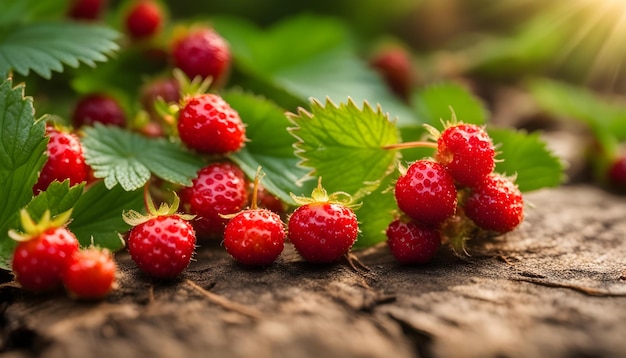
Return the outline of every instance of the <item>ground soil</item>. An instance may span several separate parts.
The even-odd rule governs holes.
[[[419,266],[399,266],[383,245],[354,253],[367,268],[350,266],[346,260],[330,265],[305,264],[290,245],[274,266],[253,270],[235,263],[218,243],[203,243],[188,271],[175,281],[157,281],[142,274],[124,252],[118,253],[120,287],[101,302],[76,302],[60,292],[43,295],[29,294],[10,281],[0,286],[0,355],[4,357],[191,357],[200,356],[235,357],[626,357],[626,198],[589,185],[570,185],[542,190],[526,195],[528,206],[525,222],[515,232],[499,237],[470,241],[470,257],[460,259],[444,247],[430,264]]]

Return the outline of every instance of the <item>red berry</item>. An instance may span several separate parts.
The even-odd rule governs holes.
[[[414,79],[414,72],[409,53],[405,49],[398,47],[394,47],[382,51],[378,53],[372,58],[370,63],[372,67],[380,73],[387,84],[392,91],[403,100],[408,101],[409,99]]]
[[[418,160],[410,165],[406,173],[400,176],[395,185],[395,196],[397,203],[399,209],[412,219],[429,226],[436,226],[455,213],[457,202],[457,192],[454,181],[450,175],[441,164],[430,160]]]
[[[137,39],[147,38],[155,35],[159,30],[162,25],[163,19],[163,10],[154,1],[148,0],[142,0],[135,3],[127,14],[125,21],[126,29],[130,36]]]
[[[609,168],[608,177],[609,181],[614,188],[619,189],[626,189],[626,157],[620,157],[613,161],[613,162]]]
[[[85,125],[92,125],[97,122],[107,125],[111,125],[123,127],[126,123],[126,119],[125,112],[116,100],[108,95],[100,94],[94,94],[83,97],[79,100],[74,110],[72,119],[75,127],[79,127]]]
[[[306,261],[314,263],[329,263],[337,260],[349,251],[356,240],[358,235],[358,223],[357,218],[353,211],[347,207],[340,204],[324,203],[313,203],[301,206],[294,211],[289,218],[288,227],[288,237],[298,252]]]
[[[70,295],[76,298],[83,299],[100,299],[106,296],[113,289],[117,267],[110,250],[93,247],[85,249],[76,251],[73,256],[71,261],[63,276],[63,282]]]
[[[90,169],[84,160],[83,148],[77,136],[71,133],[63,132],[52,127],[48,126],[46,130],[46,134],[49,138],[46,151],[48,158],[42,169],[37,182],[32,189],[35,194],[46,189],[52,181],[60,181],[69,180],[70,185],[78,184],[86,180]]]
[[[441,244],[441,236],[438,229],[423,225],[411,220],[406,220],[396,219],[390,223],[386,231],[388,245],[390,250],[396,261],[402,264],[421,264],[429,262],[435,255]]]
[[[64,226],[69,216],[69,211],[66,218],[57,223],[49,221],[49,212],[45,212],[43,220],[31,231],[23,235],[12,231],[8,234],[19,242],[15,249],[12,260],[12,268],[17,280],[24,289],[32,291],[47,291],[60,287],[62,276],[72,259],[73,254],[79,249],[79,242],[72,232]],[[22,222],[26,219],[32,221],[24,209],[21,213]]]
[[[258,194],[258,203],[259,207],[267,209],[281,216],[285,213],[285,205],[279,198],[272,194],[263,187],[259,187]]]
[[[166,103],[177,103],[180,99],[180,87],[178,82],[175,78],[159,78],[152,81],[143,86],[141,90],[141,102],[142,106],[150,115],[155,116],[156,112],[154,107],[156,102],[159,98],[163,99]]]
[[[482,127],[471,124],[459,124],[447,128],[441,134],[437,142],[438,146],[436,157],[437,161],[445,166],[457,183],[464,186],[472,187],[482,182],[493,170],[494,166],[495,149],[491,139],[487,133]]]
[[[211,77],[214,83],[220,83],[224,81],[230,68],[231,58],[231,54],[229,45],[226,40],[219,35],[215,30],[206,28],[201,28],[192,31],[174,44],[173,49],[174,64],[184,72],[189,78],[193,78],[197,76],[204,78]]]
[[[189,265],[195,249],[196,237],[192,225],[186,220],[174,214],[156,216],[132,228],[128,237],[128,250],[132,259],[142,271],[154,277],[167,279],[176,277]]]
[[[237,213],[245,207],[248,200],[247,185],[244,174],[238,166],[229,162],[212,163],[199,171],[196,178],[192,182],[192,186],[184,188],[180,194],[182,202],[188,212],[197,216],[193,224],[199,236],[210,237],[221,237],[224,232],[224,228],[228,220],[220,217],[220,214],[225,215]]]
[[[283,224],[279,216],[274,212],[264,209],[251,209],[240,212],[227,223],[224,234],[224,246],[229,254],[235,259],[243,264],[257,266],[264,266],[273,263],[283,250],[285,237],[285,232]]]
[[[95,20],[101,17],[102,14],[107,5],[107,0],[71,0],[70,3],[70,7],[67,15],[71,18],[86,20]]]
[[[356,240],[359,232],[357,217],[349,206],[349,202],[337,200],[341,196],[345,197],[345,193],[338,192],[329,195],[322,186],[320,177],[317,187],[313,191],[311,197],[294,197],[297,203],[301,204],[290,216],[288,220],[288,237],[300,255],[307,261],[314,263],[329,263],[337,260],[348,252]]]
[[[486,178],[482,183],[473,188],[471,193],[464,204],[464,209],[466,216],[482,229],[503,233],[511,231],[517,227],[523,220],[523,208],[524,206],[522,194],[516,185],[510,179],[495,173]]]
[[[189,99],[179,113],[178,129],[181,140],[190,148],[202,153],[213,154],[224,154],[238,150],[244,145],[245,137],[245,129],[239,114],[233,109],[219,95],[213,94],[203,94]]]

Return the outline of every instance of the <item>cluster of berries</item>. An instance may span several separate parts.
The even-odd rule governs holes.
[[[144,134],[159,136],[166,134],[154,108],[154,104],[158,97],[167,102],[177,102],[180,98],[179,82],[172,78],[156,78],[141,89],[141,101],[144,110],[152,121],[146,121],[139,115],[131,118],[119,100],[112,93],[96,92],[82,95],[76,102],[71,115],[71,127],[78,129],[98,123],[140,130]],[[181,35],[168,41],[170,62],[173,66],[182,69],[189,78],[199,76],[203,78],[211,78],[214,85],[227,77],[230,61],[230,50],[225,40],[211,28],[200,27],[189,29]],[[45,189],[54,178],[69,178],[72,185],[90,179],[90,170],[84,162],[81,146],[77,136],[72,131],[49,127],[46,134],[49,138],[48,151],[49,160],[42,172],[39,183],[34,188],[35,193]],[[152,0],[138,0],[130,2],[123,12],[124,20],[124,31],[132,41],[147,41],[136,46],[150,48],[161,41],[148,42],[158,36],[165,26],[167,9],[159,2]],[[74,0],[69,3],[68,16],[81,21],[98,21],[108,8],[107,0]],[[210,94],[206,97],[195,101],[195,106],[203,105],[203,100],[214,101]],[[237,143],[230,143],[229,150],[234,150]],[[182,130],[184,134],[194,130]],[[203,132],[197,132],[197,136],[203,136]],[[191,103],[188,110],[193,110]],[[221,104],[213,102],[216,106]]]
[[[286,230],[279,215],[267,209],[260,209],[255,206],[256,198],[253,198],[251,207],[229,217],[225,230],[223,244],[229,254],[237,261],[247,265],[264,266],[273,263],[283,251],[285,241],[289,240],[304,260],[314,263],[330,263],[337,260],[348,252],[356,240],[359,232],[357,219],[348,201],[338,200],[342,193],[334,193],[329,195],[322,186],[320,180],[317,187],[313,191],[311,197],[293,197],[298,206],[289,216]],[[258,184],[259,173],[255,180],[255,188]]]
[[[86,164],[78,130],[96,123],[138,130],[153,137],[177,132],[188,147],[202,154],[219,155],[238,150],[242,147],[245,139],[245,129],[237,113],[217,94],[204,94],[181,98],[179,82],[172,78],[159,78],[143,87],[141,92],[142,106],[150,119],[160,119],[155,109],[157,99],[171,103],[182,102],[182,107],[176,128],[168,133],[161,122],[136,123],[115,97],[107,93],[91,93],[79,98],[73,110],[70,126],[46,125],[47,159],[33,188],[34,195],[44,190],[54,181],[67,181],[72,185],[95,180],[91,168]],[[102,297],[108,290],[99,295],[82,291],[80,287],[94,291],[87,278],[80,278],[90,273],[81,273],[88,264],[113,259],[108,251],[90,248],[80,249],[76,239],[59,220],[28,225],[32,220],[23,219],[27,233],[12,235],[21,242],[14,253],[13,271],[24,288],[34,291],[44,291],[57,286],[62,278],[70,293],[79,297]],[[177,205],[158,209],[148,208],[148,214],[142,219],[127,220],[135,225],[128,236],[128,250],[140,268],[156,277],[173,277],[186,268],[195,249],[195,230],[188,221],[192,216],[176,213]],[[223,232],[225,221],[219,214],[239,211],[246,205],[248,185],[241,170],[232,163],[222,162],[212,164],[200,171],[192,187],[185,191],[186,206],[198,216],[197,225],[212,232]],[[173,66],[180,68],[189,77],[210,78],[212,85],[225,79],[230,63],[229,45],[212,29],[198,26],[171,41],[170,48]],[[130,41],[147,47],[164,27],[165,11],[162,4],[151,0],[130,1],[124,11],[124,25]],[[83,21],[98,20],[107,9],[107,2],[103,0],[78,0],[71,2],[68,16]],[[260,197],[275,209],[283,204],[262,190]],[[240,194],[222,197],[222,183],[231,190],[233,181]],[[208,198],[201,195],[208,190],[217,194]],[[93,283],[99,282],[94,272]],[[69,262],[76,255],[76,263]],[[208,212],[201,210],[206,207],[210,208]]]
[[[193,256],[198,237],[205,238],[223,237],[227,219],[223,216],[241,211],[248,203],[248,194],[249,186],[243,171],[234,163],[227,160],[226,155],[242,148],[245,143],[245,128],[239,115],[219,94],[201,93],[195,94],[183,95],[179,105],[172,103],[176,116],[174,121],[180,141],[199,155],[210,159],[209,164],[198,171],[190,186],[181,188],[175,196],[174,202],[171,206],[163,205],[156,209],[146,188],[146,203],[147,215],[140,215],[135,212],[126,213],[124,218],[132,227],[127,238],[128,251],[138,267],[151,276],[159,278],[173,278],[179,275],[189,264]],[[183,213],[177,213],[180,204]]]
[[[86,248],[79,248],[79,242],[72,232],[66,227],[71,211],[62,214],[54,218],[50,218],[50,212],[46,211],[39,222],[34,222],[25,208],[19,215],[25,232],[10,231],[9,236],[18,242],[12,261],[12,266],[16,279],[23,288],[35,292],[41,292],[54,290],[64,286],[71,297],[79,299],[100,299],[107,295],[115,285],[116,264],[110,251],[93,246]]]
[[[414,145],[432,146],[437,149],[434,159],[424,159],[413,162],[407,169],[403,169],[395,185],[395,199],[402,214],[389,225],[387,230],[388,246],[399,263],[424,263],[430,261],[444,240],[449,240],[455,250],[464,250],[464,243],[468,236],[475,231],[505,233],[513,230],[522,222],[524,205],[522,195],[512,179],[494,172],[496,151],[491,139],[483,127],[471,124],[457,123],[449,124],[441,134],[433,128],[429,128],[437,143],[419,142]]]
[[[118,9],[119,15],[122,19],[120,30],[126,35],[127,50],[135,51],[156,65],[149,71],[158,71],[179,68],[190,78],[211,78],[211,88],[217,89],[226,82],[230,70],[231,56],[229,45],[214,29],[203,24],[181,28],[172,29],[168,20],[168,10],[164,3],[154,0],[134,0],[126,3]],[[171,123],[160,123],[154,108],[154,101],[160,97],[166,102],[176,102],[180,99],[178,83],[173,78],[156,76],[153,81],[145,84],[141,91],[141,100],[144,111],[149,115],[130,117],[119,99],[114,93],[100,92],[88,93],[79,98],[73,113],[73,123],[77,128],[85,124],[91,125],[96,122],[139,130],[145,134],[156,136],[167,134],[162,126]],[[110,7],[107,0],[74,0],[69,3],[68,17],[81,21],[101,21]]]
[[[338,199],[343,193],[328,194],[322,187],[320,181],[310,197],[293,197],[299,205],[289,217],[287,228],[277,212],[257,206],[259,183],[261,177],[260,169],[255,178],[250,206],[230,214],[220,213],[226,203],[222,202],[220,208],[211,208],[220,218],[214,228],[219,226],[225,249],[236,261],[249,266],[266,266],[274,263],[284,249],[285,242],[289,240],[304,260],[314,263],[332,263],[347,253],[358,237],[358,221],[348,201]],[[176,277],[188,267],[193,256],[196,242],[196,232],[190,222],[194,222],[195,215],[177,213],[179,202],[177,194],[172,206],[162,205],[156,210],[146,189],[147,216],[131,211],[124,214],[125,221],[133,227],[127,236],[128,250],[132,259],[142,271],[154,277],[167,279]],[[223,177],[220,181],[220,185],[229,186],[229,180],[234,178]],[[229,201],[227,195],[219,194],[219,200]],[[204,217],[200,223],[212,222]],[[223,165],[227,164],[219,163],[210,166]],[[242,178],[235,178],[238,183]]]

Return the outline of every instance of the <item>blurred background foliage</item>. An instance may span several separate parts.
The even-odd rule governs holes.
[[[342,19],[352,30],[365,55],[378,44],[386,42],[401,42],[420,56],[423,78],[469,74],[499,81],[516,80],[528,75],[547,75],[590,87],[603,92],[619,93],[625,90],[626,71],[623,64],[626,54],[623,44],[626,39],[626,2],[622,0],[509,0],[505,1],[483,0],[333,0],[301,1],[267,0],[262,2],[245,0],[223,0],[219,1],[167,1],[173,19],[192,19],[226,14],[245,18],[262,27],[267,27],[283,19],[302,13],[310,13],[332,16]]]
[[[505,1],[483,0],[332,0],[302,1],[274,0],[257,1],[247,0],[190,0],[186,1],[156,0],[166,5],[172,24],[210,21],[226,17],[244,19],[262,28],[269,28],[282,21],[303,14],[319,15],[332,17],[346,25],[362,58],[368,60],[383,46],[394,44],[410,50],[419,85],[450,79],[469,79],[492,83],[517,83],[530,77],[546,76],[589,88],[604,94],[620,95],[626,91],[626,46],[626,0],[509,0]],[[39,1],[3,0],[11,3],[42,7],[37,13],[40,18],[57,18],[71,0]],[[108,0],[108,12],[104,22],[119,29],[121,14],[130,0]],[[143,72],[158,71],[159,63],[135,63]],[[0,22],[15,15],[6,12],[0,15]],[[55,10],[43,5],[56,3]],[[111,78],[111,73],[101,72],[106,77]],[[130,77],[118,81],[133,81]],[[12,8],[17,12],[19,5]]]

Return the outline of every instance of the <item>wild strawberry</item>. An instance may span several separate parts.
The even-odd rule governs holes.
[[[285,233],[284,226],[279,215],[269,210],[265,209],[257,208],[257,203],[259,183],[261,177],[260,168],[255,178],[250,209],[234,214],[227,224],[224,233],[224,239],[223,244],[228,253],[236,260],[246,265],[259,266],[265,266],[273,263],[284,249]]]
[[[49,138],[46,151],[48,157],[41,171],[37,183],[33,186],[33,191],[36,195],[39,191],[43,191],[48,187],[51,182],[69,180],[70,185],[78,184],[86,180],[90,169],[84,160],[83,148],[77,136],[71,133],[62,131],[51,126],[47,126],[46,130],[46,134]]]
[[[409,53],[404,48],[398,47],[391,47],[382,50],[373,57],[370,61],[370,65],[379,72],[390,89],[399,97],[405,101],[409,101],[411,90],[414,83],[414,72]]]
[[[172,50],[175,66],[181,69],[189,78],[193,78],[197,76],[204,78],[211,77],[214,84],[220,84],[224,82],[227,76],[231,62],[231,54],[228,42],[218,34],[215,30],[207,28],[200,28],[193,30],[184,37],[175,42]]]
[[[95,247],[90,247],[75,252],[70,263],[62,276],[63,282],[70,296],[80,299],[100,299],[106,296],[114,287],[117,266],[110,251],[109,250]]]
[[[288,220],[288,238],[298,252],[306,261],[314,263],[329,263],[337,260],[348,252],[356,240],[359,232],[357,217],[347,202],[343,203],[338,200],[338,196],[346,193],[335,193],[330,195],[322,188],[320,179],[310,198],[298,197],[294,196],[294,200],[301,205],[291,214]]]
[[[465,124],[461,123],[447,128],[442,132],[437,141],[438,147],[436,156],[436,160],[444,166],[450,173],[456,182],[463,186],[471,187],[479,184],[493,171],[494,167],[495,148],[490,137],[482,127],[472,124]]]
[[[100,18],[107,5],[108,0],[71,0],[69,5],[68,16],[71,18],[83,20],[95,20]]]
[[[283,224],[279,216],[275,213],[266,209],[252,208],[243,211],[234,216],[227,224],[224,233],[224,246],[229,254],[238,261],[246,265],[261,266],[272,264],[284,249],[285,232]]]
[[[422,264],[430,261],[435,255],[441,244],[441,235],[438,229],[420,224],[407,218],[400,218],[391,222],[386,230],[387,242],[390,250],[396,261],[402,264]]]
[[[192,180],[192,186],[184,188],[180,191],[181,200],[186,211],[197,216],[193,223],[199,237],[222,237],[227,220],[221,216],[235,213],[240,211],[246,206],[248,198],[246,178],[244,174],[238,166],[229,162],[217,162],[202,168],[198,173],[196,178]]]
[[[622,190],[626,190],[626,156],[622,156],[614,160],[611,164],[608,170],[608,178],[609,182],[615,189]]]
[[[107,125],[111,125],[123,127],[126,123],[126,118],[124,110],[114,98],[104,94],[91,94],[80,99],[75,106],[72,117],[73,124],[77,128],[86,125],[92,125],[97,122]]]
[[[522,221],[524,216],[523,211],[524,204],[522,195],[520,191],[513,181],[499,174],[494,173],[486,178],[483,182],[474,187],[463,205],[466,216],[470,218],[476,225],[485,230],[494,231],[500,233],[504,233],[514,230]]]
[[[9,232],[9,236],[19,242],[15,249],[12,260],[12,269],[16,279],[24,289],[37,292],[52,290],[61,286],[62,275],[71,261],[73,255],[79,248],[79,242],[72,232],[68,230],[65,226],[71,215],[71,210],[51,219],[49,210],[45,212],[39,223],[35,223],[24,208],[20,213],[20,217],[25,233],[19,233],[13,230]]]
[[[416,161],[411,164],[406,172],[399,177],[395,185],[395,197],[399,209],[412,219],[429,226],[436,226],[455,213],[457,202],[457,191],[453,179],[441,164],[433,161],[424,159]]]
[[[259,186],[258,192],[257,197],[258,195],[258,203],[259,207],[267,209],[281,216],[285,215],[285,204],[276,196],[271,193],[263,187]]]
[[[245,137],[245,128],[239,115],[229,104],[216,94],[203,94],[189,98],[179,113],[178,129],[181,140],[190,148],[202,153],[211,154],[224,154],[238,150],[244,145]]]
[[[133,39],[144,39],[156,35],[162,26],[163,20],[163,9],[155,2],[151,0],[140,0],[133,4],[126,16],[125,20],[125,24],[127,32]]]
[[[167,77],[165,78],[157,78],[142,87],[140,97],[142,106],[152,117],[156,117],[155,103],[160,98],[167,103],[177,103],[180,99],[180,87],[178,81],[174,78]]]
[[[179,203],[179,199],[176,195],[172,206],[162,204],[157,211],[146,190],[146,203],[147,215],[144,216],[134,211],[125,212],[123,218],[132,228],[128,234],[127,245],[131,258],[141,270],[153,277],[167,279],[174,278],[184,271],[190,263],[195,249],[196,239],[195,231],[189,222],[193,216],[176,213]]]

